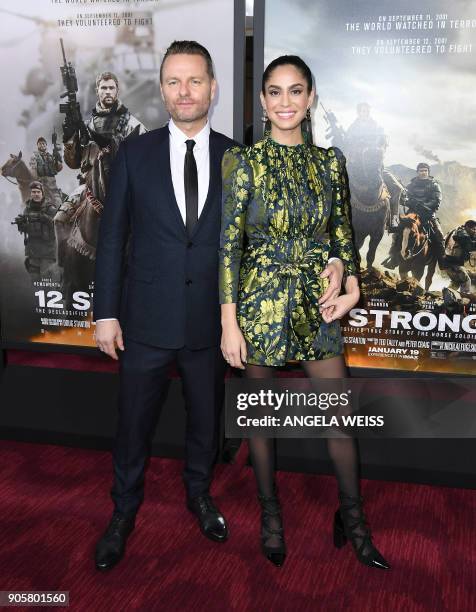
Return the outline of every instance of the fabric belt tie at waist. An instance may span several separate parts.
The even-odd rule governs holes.
[[[248,253],[253,259],[257,259],[261,256],[269,258],[267,264],[260,262],[260,267],[266,268],[273,267],[277,268],[276,273],[282,277],[298,277],[304,272],[314,267],[316,263],[324,264],[326,259],[325,255],[330,251],[330,242],[324,238],[322,241],[312,240],[275,240],[271,239],[253,243],[248,246]]]
[[[272,263],[279,266],[278,274],[283,277],[297,277],[301,274],[302,270],[308,269],[311,265],[307,262],[285,262],[275,261]]]

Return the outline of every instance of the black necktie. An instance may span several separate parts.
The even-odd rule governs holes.
[[[198,219],[198,177],[196,161],[193,153],[193,149],[196,144],[194,140],[188,140],[185,142],[187,149],[184,164],[184,182],[185,192],[186,214],[186,227],[188,235],[190,236]]]

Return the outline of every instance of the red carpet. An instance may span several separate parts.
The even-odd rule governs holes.
[[[284,568],[275,568],[261,556],[258,537],[259,514],[252,474],[243,464],[244,452],[234,466],[218,466],[213,491],[219,506],[229,521],[231,536],[226,544],[216,544],[205,539],[184,506],[180,461],[153,459],[147,475],[146,499],[138,518],[136,529],[130,538],[126,557],[110,574],[96,573],[92,560],[95,541],[104,529],[112,508],[108,495],[112,463],[108,453],[1,441],[0,462],[0,590],[69,590],[71,610],[100,611],[136,610],[151,611],[225,610],[362,611],[467,611],[476,609],[476,491],[373,481],[363,482],[367,512],[377,545],[392,565],[390,572],[368,569],[357,562],[349,545],[337,552],[332,546],[331,521],[335,507],[336,487],[333,477],[280,473],[278,478],[284,510],[288,555]]]

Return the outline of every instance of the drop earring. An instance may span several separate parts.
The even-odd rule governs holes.
[[[261,119],[263,123],[264,125],[268,120],[267,112],[265,108],[263,108],[262,111],[262,117]]]
[[[308,107],[306,113],[305,120],[303,123],[302,127],[303,131],[303,135],[305,139],[305,142],[312,144],[313,142],[312,127],[312,123],[310,107]]]

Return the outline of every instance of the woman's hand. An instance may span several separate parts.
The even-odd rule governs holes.
[[[236,304],[222,304],[222,327],[221,350],[224,358],[230,366],[244,370],[247,357],[246,343],[243,335],[238,325],[236,317]]]
[[[360,297],[360,293],[355,294],[345,294],[330,300],[326,303],[325,308],[321,307],[321,312],[323,320],[327,323],[329,323],[335,320],[340,319],[356,305]]]
[[[338,258],[333,258],[333,260],[328,264],[320,275],[321,278],[328,278],[328,286],[324,293],[318,301],[319,305],[321,305],[331,298],[338,297],[341,291],[344,269],[344,263]]]
[[[360,291],[356,276],[347,277],[346,286],[346,294],[328,300],[323,304],[320,305],[320,309],[323,320],[327,323],[340,319],[352,309],[358,302],[360,298]]]

